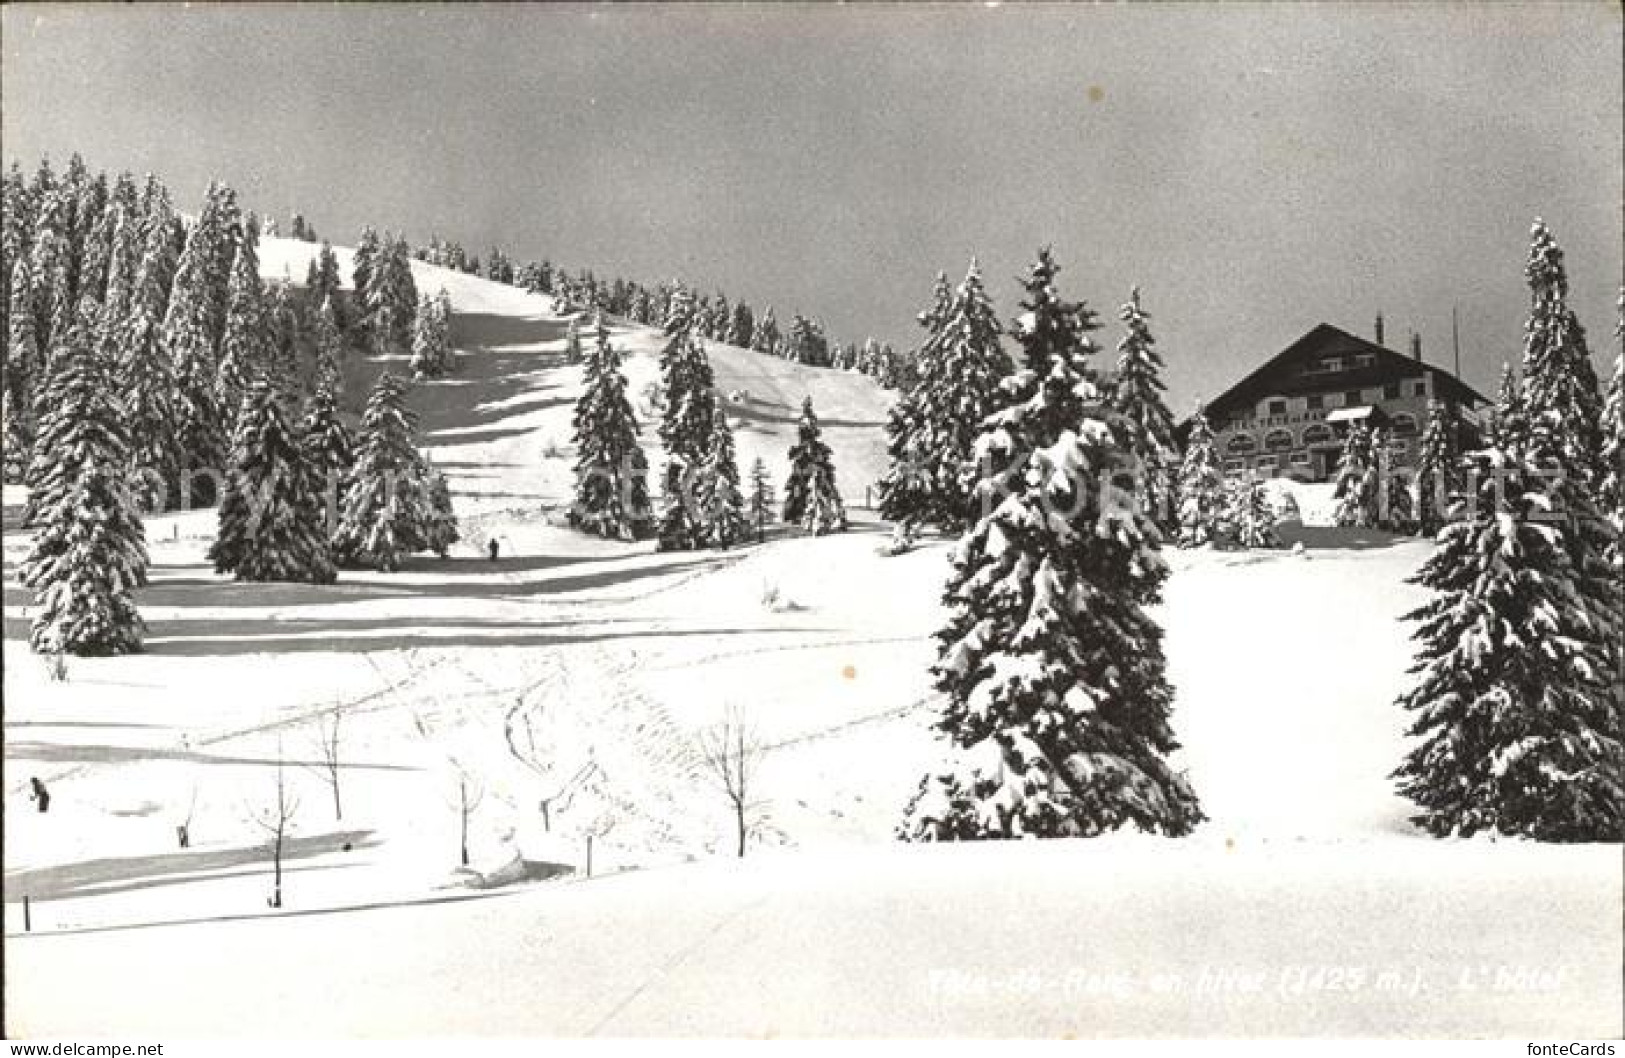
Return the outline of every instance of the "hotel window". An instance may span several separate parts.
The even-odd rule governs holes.
[[[1320,394],[1310,394],[1307,398],[1307,407],[1311,410],[1318,410],[1323,408],[1323,396]]]
[[[1244,469],[1245,465],[1244,460],[1238,459],[1229,459],[1224,462],[1224,470],[1227,472],[1235,472]]]
[[[1335,435],[1330,427],[1322,423],[1318,423],[1305,428],[1303,435],[1303,443],[1306,446],[1335,442]]]
[[[1425,380],[1421,381],[1417,381],[1414,385],[1413,390],[1414,395],[1419,397],[1427,395],[1427,385]]]
[[[1264,442],[1266,450],[1273,452],[1289,450],[1293,447],[1293,437],[1291,431],[1284,429],[1271,430],[1266,436]]]
[[[1275,399],[1268,402],[1268,414],[1272,416],[1278,416],[1285,415],[1287,411],[1287,402],[1283,399]]]
[[[1357,389],[1345,392],[1344,397],[1344,405],[1350,407],[1362,405],[1362,391]]]
[[[1384,399],[1390,400],[1397,399],[1401,396],[1401,387],[1399,383],[1395,382],[1385,384],[1383,391]]]
[[[1328,358],[1322,362],[1322,370],[1328,372],[1336,372],[1342,370],[1343,364],[1341,358]]]
[[[1356,365],[1360,367],[1368,367],[1373,365],[1375,360],[1374,355],[1369,353],[1365,354],[1360,354],[1356,356],[1355,361]]]
[[[1291,454],[1289,458],[1290,462],[1294,465],[1309,465],[1311,462],[1311,456],[1309,452],[1305,451],[1298,451]]]
[[[1226,451],[1231,454],[1250,454],[1257,451],[1258,445],[1256,441],[1252,436],[1245,434],[1239,434],[1230,438],[1226,445]]]

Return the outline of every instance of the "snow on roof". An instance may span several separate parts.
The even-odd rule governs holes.
[[[1340,408],[1329,412],[1326,417],[1327,422],[1355,421],[1370,418],[1376,410],[1371,406],[1357,406]]]

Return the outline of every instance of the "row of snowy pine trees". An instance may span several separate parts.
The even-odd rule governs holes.
[[[480,257],[468,255],[459,244],[434,238],[416,253],[420,260],[554,297],[561,312],[584,315],[602,313],[649,326],[663,326],[676,310],[690,314],[694,336],[808,365],[859,372],[874,378],[884,387],[898,390],[912,384],[912,358],[869,336],[862,344],[830,340],[822,320],[796,312],[788,325],[781,327],[770,304],[760,316],[744,300],[732,301],[720,291],[713,296],[695,294],[678,281],[651,286],[618,277],[604,281],[588,269],[572,274],[548,260],[526,262],[516,268],[503,249],[492,247],[482,268]],[[680,309],[673,303],[679,296],[687,303]]]
[[[1160,630],[1146,614],[1168,573],[1156,551],[1165,531],[1196,545],[1226,533],[1251,547],[1270,541],[1274,522],[1257,481],[1226,485],[1204,420],[1198,414],[1183,459],[1177,460],[1145,314],[1136,295],[1120,311],[1127,331],[1111,378],[1095,364],[1094,315],[1056,292],[1054,264],[1046,251],[1031,271],[1013,332],[1022,354],[1011,364],[975,265],[956,292],[941,279],[918,360],[919,380],[899,403],[888,426],[893,467],[882,488],[882,512],[906,526],[929,523],[963,535],[954,549],[934,682],[945,701],[936,725],[945,752],[910,804],[899,835],[916,840],[1094,835],[1127,824],[1170,835],[1184,834],[1204,818],[1192,788],[1165,760],[1176,745]],[[1464,454],[1461,427],[1436,403],[1415,482],[1386,476],[1384,440],[1355,430],[1338,484],[1340,519],[1362,525],[1378,510],[1394,524],[1439,533],[1439,548],[1414,578],[1435,596],[1417,612],[1415,684],[1401,699],[1418,742],[1394,774],[1402,793],[1422,809],[1414,821],[1436,835],[1468,835],[1484,830],[1545,840],[1619,840],[1625,836],[1625,752],[1622,748],[1621,533],[1625,528],[1620,360],[1606,394],[1601,393],[1580,326],[1568,304],[1562,253],[1538,221],[1526,273],[1532,290],[1520,379],[1505,383],[1488,447]],[[1130,482],[1149,503],[1113,496],[1117,481]],[[1157,514],[1173,510],[1172,525],[1157,526]]]
[[[932,306],[918,317],[926,337],[913,358],[914,381],[894,407],[887,423],[890,466],[880,485],[880,513],[899,526],[900,548],[927,524],[954,535],[987,513],[985,504],[997,498],[978,486],[994,470],[975,449],[985,418],[1003,402],[1002,385],[1014,367],[1001,342],[1004,332],[974,261],[965,279],[956,289],[939,273]],[[1138,504],[1162,538],[1187,546],[1231,544],[1247,547],[1279,546],[1274,527],[1279,516],[1261,477],[1226,477],[1204,418],[1196,415],[1183,457],[1176,443],[1174,419],[1164,399],[1163,362],[1137,289],[1117,312],[1124,328],[1112,372],[1096,369],[1095,386],[1123,420],[1123,444],[1133,460],[1115,477],[1113,502]]]
[[[7,477],[30,486],[24,520],[36,533],[20,575],[39,599],[30,638],[36,650],[115,654],[139,648],[141,627],[130,592],[146,580],[141,514],[173,504],[219,503],[220,534],[211,555],[218,570],[252,580],[331,581],[336,562],[392,567],[405,551],[444,550],[456,537],[446,482],[416,452],[402,403],[400,383],[385,378],[372,396],[357,448],[340,414],[346,349],[358,343],[390,356],[414,345],[414,367],[426,375],[446,369],[449,305],[442,295],[419,310],[404,241],[389,239],[357,255],[353,297],[341,317],[337,258],[325,243],[313,260],[304,290],[259,281],[257,218],[241,211],[230,188],[211,184],[202,209],[190,224],[172,209],[167,188],[150,176],[140,191],[130,176],[91,175],[77,155],[60,178],[44,160],[30,181],[13,165],[4,182],[5,331],[4,424]]]
[[[732,432],[716,393],[714,376],[696,322],[693,298],[679,286],[663,326],[667,339],[660,356],[662,379],[660,440],[665,456],[659,513],[651,502],[647,478],[649,464],[638,440],[638,425],[627,391],[619,353],[612,345],[602,313],[597,316],[595,345],[584,357],[583,391],[574,412],[576,490],[569,518],[574,527],[606,537],[631,541],[656,536],[661,550],[723,549],[745,540],[773,520],[774,492],[768,472],[759,457],[750,469],[748,495],[743,491]],[[847,524],[830,450],[824,442],[810,396],[803,403],[796,444],[791,449],[781,519],[815,535],[844,530]],[[565,357],[573,363],[580,355],[573,323]]]
[[[1570,305],[1563,255],[1547,226],[1536,220],[1525,270],[1531,298],[1518,377],[1507,371],[1486,445],[1457,455],[1439,440],[1441,473],[1451,482],[1439,545],[1412,580],[1434,594],[1410,616],[1417,648],[1412,684],[1399,703],[1411,713],[1415,746],[1395,773],[1401,791],[1421,809],[1413,821],[1436,835],[1469,835],[1483,831],[1554,841],[1618,841],[1625,838],[1625,606],[1621,535],[1625,530],[1625,490],[1620,479],[1625,442],[1620,393],[1625,366],[1618,354],[1606,395],[1600,387],[1584,332]],[[1624,292],[1616,339],[1625,334]]]

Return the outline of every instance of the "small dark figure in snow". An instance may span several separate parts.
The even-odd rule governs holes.
[[[493,538],[488,542],[488,550],[489,560],[493,562],[497,561],[499,553],[499,545],[497,539]]]
[[[30,799],[37,802],[39,813],[46,813],[49,807],[50,795],[44,783],[38,777],[31,777],[30,782],[31,789]]]

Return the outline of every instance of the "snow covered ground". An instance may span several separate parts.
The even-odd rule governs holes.
[[[16,490],[5,492],[5,992],[12,1034],[919,1034],[1361,1034],[1612,1035],[1620,1033],[1620,848],[1429,840],[1411,829],[1386,777],[1402,756],[1404,718],[1393,706],[1411,651],[1399,616],[1421,598],[1405,581],[1431,545],[1315,528],[1294,529],[1301,552],[1178,552],[1163,606],[1182,757],[1211,821],[1180,842],[1124,834],[1093,842],[922,848],[897,846],[890,832],[932,751],[928,676],[948,543],[881,558],[884,527],[859,509],[852,534],[814,540],[782,535],[732,552],[671,554],[583,537],[561,527],[570,474],[569,419],[580,371],[561,362],[565,326],[548,299],[416,264],[419,289],[448,288],[456,306],[457,375],[413,390],[431,455],[452,481],[466,539],[446,561],[424,557],[397,574],[345,573],[335,587],[236,584],[213,575],[203,556],[214,526],[208,511],[152,519],[153,584],[140,595],[150,650],[139,657],[72,661],[60,683],[26,650],[27,597],[13,577],[27,538],[15,529]],[[803,394],[813,394],[850,504],[880,475],[887,394],[864,378],[712,346],[745,464],[760,454],[778,478]],[[764,744],[752,855],[734,861],[727,807],[699,769],[695,737],[732,706],[746,712]],[[280,759],[300,802],[285,863],[284,909],[272,912],[264,813]],[[656,333],[616,324],[635,395],[655,376]],[[342,819],[321,773],[320,732],[339,715]],[[267,239],[263,271],[302,279],[310,245]],[[471,874],[458,869],[460,780],[472,790]],[[25,798],[29,776],[45,779],[55,798],[43,816]],[[192,847],[178,849],[174,827],[189,819]],[[357,384],[381,367],[350,365]]]

